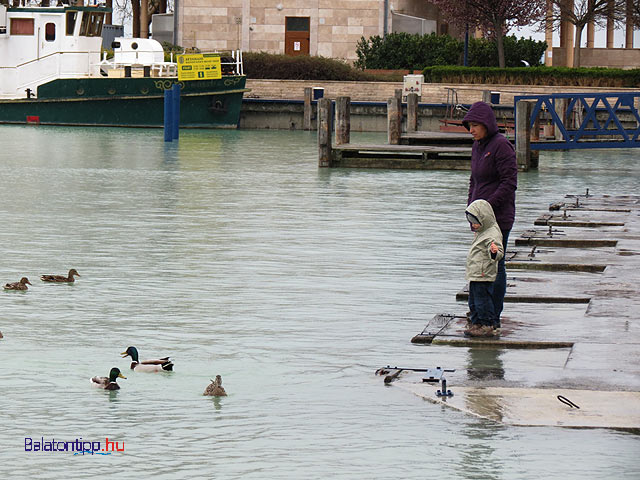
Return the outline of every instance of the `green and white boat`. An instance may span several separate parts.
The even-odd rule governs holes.
[[[241,51],[222,54],[222,79],[178,81],[176,63],[164,61],[164,53],[159,42],[149,39],[115,38],[113,59],[101,58],[103,16],[111,10],[103,7],[75,6],[45,7],[9,7],[0,4],[0,123],[93,126],[163,127],[164,92],[178,82],[181,86],[180,109],[180,127],[195,128],[237,128],[246,78],[243,74]]]

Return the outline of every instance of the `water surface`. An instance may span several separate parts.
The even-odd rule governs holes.
[[[397,388],[385,388],[373,371],[386,364],[467,368],[474,359],[466,348],[412,346],[409,341],[435,313],[465,311],[454,299],[463,282],[465,254],[470,240],[464,215],[468,172],[371,170],[318,170],[316,136],[307,132],[243,131],[182,131],[180,141],[165,145],[161,130],[100,129],[0,126],[0,211],[2,215],[0,277],[2,283],[28,276],[34,285],[28,292],[2,292],[0,397],[3,425],[0,435],[0,460],[4,472],[20,478],[97,478],[116,471],[128,478],[249,478],[421,479],[438,476],[473,479],[640,477],[638,436],[614,431],[507,427],[434,405]],[[640,166],[635,150],[543,153],[539,170],[519,175],[517,232],[530,226],[534,218],[567,193],[635,194],[640,186]],[[119,441],[125,452],[94,456],[57,452],[25,452],[25,439]],[[143,357],[172,355],[175,373],[134,374],[119,353],[134,344]],[[115,365],[128,377],[116,393],[91,389],[89,377],[106,374]],[[74,285],[48,285],[37,280],[41,273],[66,273],[73,266],[82,275]],[[215,374],[222,375],[229,397],[214,400],[200,395]]]

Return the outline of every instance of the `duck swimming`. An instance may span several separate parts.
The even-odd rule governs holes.
[[[110,370],[110,376],[108,377],[95,376],[90,379],[92,386],[101,388],[107,390],[116,390],[121,388],[117,383],[117,378],[121,378],[126,379],[126,378],[116,366]]]
[[[121,353],[123,358],[131,355],[132,361],[130,368],[135,371],[150,372],[168,371],[172,371],[174,365],[168,356],[166,357],[155,359],[150,359],[139,361],[139,356],[136,347],[129,346],[126,351]]]
[[[27,284],[32,285],[29,281],[27,277],[22,277],[20,281],[18,282],[8,283],[3,286],[4,290],[15,290],[24,291],[28,290]]]
[[[45,282],[66,283],[72,283],[75,281],[74,276],[80,276],[76,269],[70,269],[68,275],[69,276],[59,275],[40,275],[40,279]]]
[[[208,396],[227,396],[226,390],[222,386],[222,380],[220,375],[216,375],[215,380],[211,380],[211,384],[207,386],[203,394],[203,395]]]

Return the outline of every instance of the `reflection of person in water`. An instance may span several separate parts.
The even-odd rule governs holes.
[[[502,349],[480,348],[470,347],[468,351],[469,356],[468,360],[467,375],[469,380],[477,380],[481,381],[496,380],[504,380],[504,374],[503,364],[501,359]]]
[[[501,349],[477,348],[472,348],[468,350],[469,358],[467,369],[467,378],[471,386],[478,388],[468,390],[466,399],[467,407],[469,410],[477,415],[497,421],[502,421],[502,406],[499,402],[499,397],[485,393],[484,387],[496,386],[494,381],[504,380],[504,371],[502,361],[499,356],[503,353]]]

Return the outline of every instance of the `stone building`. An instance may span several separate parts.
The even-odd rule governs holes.
[[[195,47],[203,51],[227,50],[260,51],[293,55],[309,54],[354,61],[356,57],[356,47],[359,39],[394,32],[450,34],[462,38],[462,34],[443,21],[438,8],[424,0],[176,0],[178,15],[176,43],[184,47]],[[607,24],[607,48],[594,48],[594,23],[588,24],[586,31],[586,48],[581,49],[581,66],[596,66],[635,67],[640,66],[640,49],[633,49],[633,22],[629,15],[625,26],[626,42],[625,48],[615,49],[613,43],[614,22]],[[574,26],[565,21],[560,24],[560,46],[553,46],[553,29],[558,25],[546,24],[546,40],[549,47],[545,55],[545,64],[557,66],[572,66],[573,59]],[[630,6],[636,0],[626,0]]]
[[[400,31],[423,34],[432,32],[451,33],[441,18],[436,7],[422,0],[232,0],[178,0],[178,44],[185,47],[195,47],[203,51],[238,49],[245,51],[262,51],[295,55],[306,54],[351,60],[356,59],[356,46],[360,38]]]

